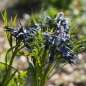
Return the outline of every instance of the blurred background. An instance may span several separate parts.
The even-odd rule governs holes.
[[[64,12],[66,18],[67,17],[72,23],[72,28],[75,27],[77,28],[75,35],[80,38],[84,35],[86,35],[86,0],[0,0],[0,10],[2,13],[6,9],[8,16],[9,21],[12,15],[13,18],[17,13],[17,22],[16,27],[18,27],[20,21],[24,24],[22,25],[27,25],[30,19],[31,19],[31,15],[32,13],[34,14],[36,18],[42,18],[46,15],[48,15],[52,17],[52,18],[57,14],[60,12]],[[84,51],[77,56],[80,58],[76,59],[76,63],[77,65],[72,66],[68,64],[60,71],[52,77],[46,85],[47,86],[86,86],[86,51]],[[4,31],[2,27],[4,26],[2,18],[0,13],[0,62],[4,62],[5,55],[7,50],[9,47],[9,45],[6,39],[6,37]],[[27,65],[26,58],[24,56],[20,56],[22,57],[16,58],[15,59],[13,65],[13,66],[17,68],[21,71],[23,71],[27,69],[28,67],[28,63]],[[0,64],[0,77],[4,76],[3,75],[4,69],[4,65]],[[9,57],[10,59],[10,54]],[[17,61],[15,60],[17,59]]]

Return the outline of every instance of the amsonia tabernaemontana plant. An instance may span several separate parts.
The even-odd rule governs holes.
[[[60,14],[54,17],[56,18],[52,18],[46,15],[41,23],[35,23],[37,24],[31,23],[28,28],[24,28],[26,27],[20,22],[18,23],[20,23],[19,27],[15,29],[14,27],[15,27],[17,17],[16,15],[13,20],[13,18],[8,22],[6,10],[2,15],[4,22],[4,30],[6,33],[7,39],[9,43],[10,47],[7,52],[5,57],[5,61],[4,65],[6,66],[5,72],[3,77],[1,83],[2,86],[23,86],[26,84],[29,86],[44,86],[50,78],[62,68],[69,63],[71,65],[76,65],[76,63],[72,60],[79,57],[77,55],[81,52],[86,48],[86,36],[84,36],[81,38],[76,39],[76,38],[73,33],[75,30],[76,29],[71,29],[70,25],[62,12],[58,13]],[[19,70],[11,66],[15,57],[16,56],[20,56],[22,55],[26,57],[27,57],[27,61],[29,66],[29,69],[21,73],[20,72]],[[31,83],[29,83],[28,78],[29,73],[31,75],[32,79]],[[8,54],[11,53],[11,58],[9,64],[8,61]],[[28,49],[26,50],[28,51],[22,51],[20,50],[24,48]],[[62,65],[57,68],[56,68],[60,63],[64,64]],[[34,22],[35,18],[33,17],[31,21]],[[13,69],[13,73],[11,75],[10,73]],[[52,72],[54,68],[55,70],[56,71]],[[13,43],[15,40],[15,46]],[[65,60],[65,62],[62,61]],[[30,56],[30,60],[29,58]]]

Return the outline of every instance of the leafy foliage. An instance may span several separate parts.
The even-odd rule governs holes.
[[[83,37],[79,39],[76,39],[73,33],[74,29],[70,29],[70,27],[67,21],[62,12],[58,15],[55,16],[55,18],[52,18],[48,16],[45,16],[44,20],[40,23],[37,23],[37,22],[33,14],[32,15],[32,22],[35,24],[31,24],[29,27],[29,29],[24,28],[24,27],[20,21],[20,27],[16,29],[14,29],[14,27],[16,23],[16,17],[17,19],[16,15],[13,21],[13,19],[11,16],[10,25],[8,23],[6,10],[2,15],[4,22],[5,26],[4,29],[6,32],[6,34],[10,47],[7,52],[5,57],[5,61],[4,66],[5,64],[6,68],[4,75],[2,79],[2,85],[7,86],[12,86],[13,84],[16,86],[21,86],[21,84],[25,85],[26,84],[30,85],[27,80],[28,79],[28,75],[29,73],[32,77],[32,81],[31,86],[44,86],[49,79],[57,72],[62,68],[69,63],[69,64],[74,65],[73,59],[77,58],[77,54],[81,52],[85,49],[86,49],[86,36]],[[27,61],[29,66],[29,69],[28,70],[21,73],[16,69],[12,67],[13,59],[14,61],[15,56],[20,56],[22,55],[27,57]],[[66,62],[52,73],[53,69],[57,67],[56,66],[60,64],[64,60],[66,60]],[[8,55],[9,53],[13,53],[12,54],[9,64],[8,63],[7,58],[8,60]],[[21,48],[22,50],[23,48],[27,48],[27,52],[21,52]],[[10,73],[13,68],[14,71],[12,75]],[[13,41],[11,41],[15,39],[15,45],[13,45]],[[30,60],[28,57],[29,55],[31,58]],[[11,37],[8,36],[10,35]],[[18,73],[17,75],[15,74]],[[80,51],[79,49],[80,47]]]

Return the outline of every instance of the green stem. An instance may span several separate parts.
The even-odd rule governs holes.
[[[47,75],[48,77],[52,71],[62,60],[61,58],[58,62],[57,60],[56,62],[52,68],[50,70]]]
[[[14,70],[15,70],[17,69],[12,66],[10,67]],[[0,62],[0,64],[6,65],[4,62]],[[9,64],[7,64],[7,66],[9,66]],[[21,73],[19,71],[16,72]]]
[[[43,70],[45,70],[44,73],[43,77],[44,85],[47,79],[47,74],[50,69],[50,68],[52,64],[50,62],[47,67],[45,67],[47,68]]]
[[[17,69],[8,80],[6,84],[4,85],[6,86],[7,86],[7,85],[10,81],[15,75],[18,70],[19,69]]]
[[[18,49],[18,44],[15,48],[14,52],[12,52],[12,56],[7,70],[5,75],[2,81],[3,85],[5,86],[5,85],[8,81],[9,78],[8,77],[10,76],[11,66],[13,62],[15,56],[16,56]]]
[[[66,65],[69,63],[67,61],[66,63],[56,70],[48,79],[49,80],[54,74],[60,70]]]

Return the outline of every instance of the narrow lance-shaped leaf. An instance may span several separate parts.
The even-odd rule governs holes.
[[[2,14],[2,17],[4,21],[4,26],[7,26],[8,28],[8,22],[7,13],[5,9],[4,13],[0,13]],[[12,37],[10,33],[6,31],[6,36],[10,46],[12,47]]]
[[[31,17],[34,24],[38,23],[36,22],[34,14],[32,13]]]
[[[17,20],[17,15],[15,15],[13,22],[12,26],[13,24],[13,28],[16,24]]]
[[[29,63],[30,71],[32,76],[33,84],[32,82],[33,86],[34,86],[38,85],[37,84],[36,72],[35,68],[29,60],[28,61],[28,65]]]
[[[6,84],[4,85],[7,86],[9,83],[13,78],[18,70],[18,68],[11,76],[8,80]]]

